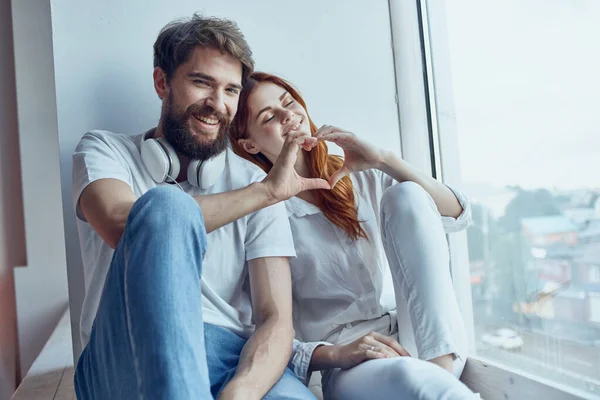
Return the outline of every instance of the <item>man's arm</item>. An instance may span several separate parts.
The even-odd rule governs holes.
[[[136,199],[129,185],[123,181],[116,179],[100,179],[89,184],[83,191],[79,199],[79,206],[83,215],[87,221],[109,246],[114,249],[117,245],[124,230],[127,219],[131,209]]]
[[[289,135],[281,154],[271,171],[262,182],[253,183],[244,188],[217,194],[205,195],[195,197],[202,211],[207,232],[213,231],[246,215],[291,197],[304,190],[321,189],[330,189],[329,184],[321,179],[308,179],[298,176],[293,168],[299,146],[308,138]],[[112,248],[116,247],[124,230],[128,215],[136,199],[129,185],[117,179],[100,179],[88,185],[83,191],[79,199],[79,205],[82,212],[88,222]]]
[[[281,377],[290,359],[293,337],[291,287],[291,278],[288,259],[283,257],[267,257],[249,261],[249,270],[253,316],[256,326],[256,330],[243,348],[236,374],[223,390],[219,398],[224,400],[243,399],[261,399]]]
[[[80,197],[80,207],[86,219],[90,224],[111,247],[115,248],[124,230],[129,213],[136,199],[128,184],[116,179],[101,179],[88,185]],[[206,230],[210,232],[251,213],[275,203],[269,196],[264,183],[254,183],[242,189],[216,194],[194,197],[203,212]]]

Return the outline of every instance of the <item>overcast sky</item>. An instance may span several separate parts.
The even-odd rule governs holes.
[[[518,184],[528,187],[567,188],[600,188],[600,0],[453,0],[446,3],[454,90],[463,177],[466,183],[487,182],[499,185]]]

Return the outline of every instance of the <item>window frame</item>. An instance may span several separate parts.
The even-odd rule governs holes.
[[[456,189],[461,190],[462,183],[449,53],[449,44],[447,40],[446,4],[444,0],[426,0],[400,1],[388,0],[393,51],[402,156],[406,161]],[[470,343],[468,360],[461,379],[486,399],[532,398],[559,399],[593,399],[592,394],[534,376],[529,373],[476,356],[473,313],[468,255],[467,236],[464,231],[448,235],[453,282]],[[430,41],[430,36],[436,36],[435,42]]]
[[[444,182],[460,191],[461,186],[458,151],[458,144],[456,136],[451,84],[450,79],[432,81],[434,73],[446,74],[449,79],[451,73],[432,69],[428,21],[424,12],[426,3],[420,0],[398,2],[389,0],[390,20],[395,72],[402,158],[417,168],[439,179],[444,170]],[[451,270],[458,303],[462,313],[471,345],[470,353],[474,353],[474,333],[466,235],[464,231],[448,236],[450,248]],[[441,138],[438,133],[440,126],[445,133]],[[451,155],[443,158],[439,157],[441,153]],[[443,151],[434,151],[436,148]]]

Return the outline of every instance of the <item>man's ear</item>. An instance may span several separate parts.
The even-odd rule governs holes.
[[[169,89],[167,81],[167,77],[165,71],[159,67],[155,67],[153,73],[154,86],[158,97],[162,100],[167,98],[168,96]]]
[[[247,153],[252,154],[256,154],[260,152],[260,149],[256,146],[252,140],[248,139],[238,139],[238,143]]]

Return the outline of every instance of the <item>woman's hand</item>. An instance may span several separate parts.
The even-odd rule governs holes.
[[[374,359],[391,358],[410,355],[397,341],[376,332],[372,332],[345,346],[336,346],[332,349],[334,362],[338,368],[349,369],[365,361]]]
[[[373,168],[379,168],[383,160],[383,156],[380,150],[360,139],[355,135],[340,128],[327,125],[325,125],[315,132],[314,137],[321,141],[325,140],[336,144],[342,148],[344,152],[344,163],[342,167],[332,175],[329,182],[332,188],[342,178],[352,172],[356,172]]]

